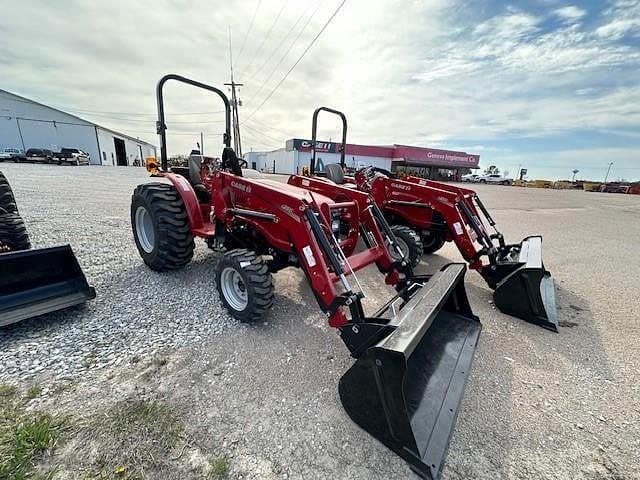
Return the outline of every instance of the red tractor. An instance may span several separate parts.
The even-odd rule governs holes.
[[[395,178],[394,174],[381,168],[367,167],[357,172],[354,178],[345,176],[346,120],[344,113],[325,107],[320,107],[314,112],[312,128],[311,156],[309,176],[318,179],[306,186],[322,194],[332,184],[347,188],[356,188],[370,196],[394,230],[401,228],[413,230],[422,241],[423,254],[433,253],[441,248],[446,241],[453,241],[471,268],[478,271],[494,291],[495,306],[506,313],[557,332],[557,319],[554,284],[550,274],[543,266],[541,254],[542,236],[531,236],[516,244],[507,244],[488,211],[474,191],[438,182],[412,177],[403,180]],[[315,171],[317,120],[319,111],[327,111],[339,115],[343,122],[343,129],[340,164],[326,164],[322,177]],[[490,235],[482,217],[495,231]],[[305,185],[300,179],[295,182]]]
[[[381,219],[380,226],[389,236],[395,236],[397,249],[390,248],[391,256],[397,259],[406,258],[413,268],[418,264],[423,253],[424,248],[420,236],[412,229],[404,225],[389,225],[383,214],[368,193],[360,191],[351,183],[327,181],[326,177],[312,175],[315,170],[315,155],[313,155],[310,167],[310,175],[291,175],[287,183],[324,195],[336,201],[352,201],[357,204],[361,215],[367,215],[369,210],[375,211],[376,217]],[[342,136],[341,163],[344,164],[345,147],[346,143],[347,125],[346,117],[342,112],[326,107],[320,107],[314,111],[312,125],[312,136],[314,146],[316,137],[318,118],[319,113],[323,111],[339,116],[342,122]],[[342,169],[336,169],[334,176],[342,173]],[[338,166],[329,164],[329,169]]]
[[[145,263],[154,270],[174,270],[187,264],[193,256],[195,238],[202,238],[209,246],[222,251],[214,275],[221,301],[233,316],[246,322],[263,318],[275,300],[272,274],[288,267],[302,268],[322,311],[357,361],[340,380],[340,397],[345,408],[353,420],[409,462],[423,478],[435,478],[439,474],[481,328],[480,322],[472,313],[464,288],[465,265],[452,263],[431,276],[414,276],[404,258],[392,258],[388,248],[396,249],[394,237],[378,208],[364,208],[351,199],[340,201],[294,186],[249,174],[230,146],[231,111],[227,96],[217,88],[176,75],[167,75],[160,80],[157,90],[159,120],[156,127],[161,141],[161,169],[151,169],[158,181],[137,186],[132,197],[131,220],[136,246]],[[220,165],[192,156],[188,166],[168,169],[163,87],[171,79],[216,93],[224,102],[226,126]],[[354,272],[374,263],[397,293],[374,314],[366,314],[363,303],[364,293]]]

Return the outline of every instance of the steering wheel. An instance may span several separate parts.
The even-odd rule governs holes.
[[[234,150],[230,147],[224,147],[222,154],[222,168],[224,169],[229,168],[233,174],[238,176],[242,176],[242,166],[247,167],[248,164],[246,160],[238,158]]]

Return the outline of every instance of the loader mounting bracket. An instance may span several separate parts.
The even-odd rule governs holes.
[[[373,323],[369,322],[355,323],[352,322],[338,329],[341,338],[351,353],[352,358],[358,358],[364,354],[368,348],[374,345],[391,333],[396,328],[382,323]]]

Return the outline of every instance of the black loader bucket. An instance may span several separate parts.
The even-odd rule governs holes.
[[[544,267],[542,260],[542,236],[533,236],[525,239],[521,244],[517,262],[522,265],[510,273],[496,285],[494,296],[494,304],[503,312],[541,326],[550,330],[557,332],[558,328],[554,283],[549,272]]]
[[[353,421],[407,461],[415,472],[423,478],[436,479],[440,473],[481,329],[481,324],[471,311],[464,287],[465,265],[452,263],[433,276],[422,288],[418,288],[404,306],[391,319],[388,325],[396,327],[392,333],[366,351],[340,380],[339,390],[343,406]],[[385,315],[391,307],[385,307],[386,311],[378,312]]]
[[[69,307],[95,298],[95,289],[89,286],[70,245],[47,248],[21,251],[0,254],[0,327],[25,319]]]

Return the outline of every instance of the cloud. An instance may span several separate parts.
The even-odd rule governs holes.
[[[586,130],[608,132],[602,142],[616,143],[619,133],[638,126],[640,50],[635,37],[640,1],[622,0],[584,9],[556,1],[545,9],[507,7],[498,2],[483,3],[452,0],[349,2],[270,100],[253,114],[338,6],[340,0],[289,1],[275,24],[284,0],[261,2],[250,32],[248,26],[258,4],[257,0],[236,0],[214,8],[209,0],[182,2],[158,0],[96,2],[35,0],[31,2],[9,2],[1,8],[12,21],[1,24],[0,61],[3,88],[51,105],[103,113],[68,111],[133,135],[154,141],[155,84],[164,73],[179,73],[218,86],[229,80],[228,25],[236,57],[246,35],[245,50],[235,64],[236,80],[245,84],[240,91],[244,149],[272,149],[283,145],[286,138],[310,136],[312,110],[321,105],[336,107],[349,115],[349,140],[361,143],[438,145],[444,148],[484,145],[483,155],[505,153],[517,139],[544,139]],[[217,112],[221,103],[211,95],[174,84],[166,86],[170,152],[189,152],[202,130],[211,149],[219,148],[223,115],[187,115],[183,112]],[[322,116],[319,135],[335,138],[340,134],[337,119]],[[24,23],[41,26],[37,36],[23,27]]]
[[[586,11],[578,7],[571,5],[563,7],[554,10],[555,17],[556,16],[567,23],[574,24],[580,20],[586,15]]]

